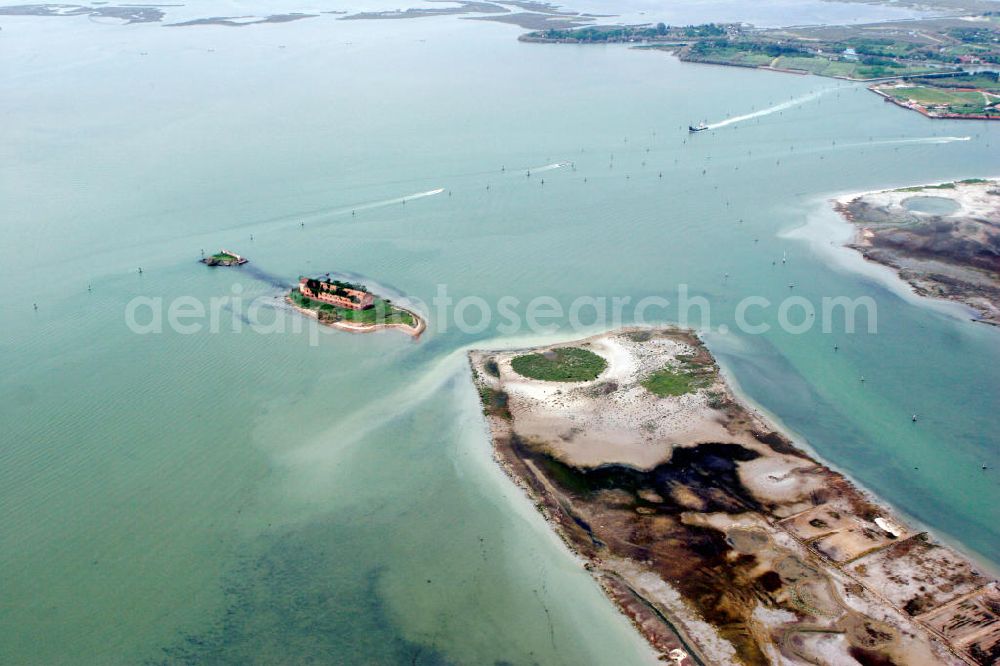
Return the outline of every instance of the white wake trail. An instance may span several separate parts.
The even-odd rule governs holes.
[[[444,188],[436,188],[436,189],[415,193],[400,197],[363,204],[349,208],[342,209],[338,212],[356,211],[373,209],[391,205],[401,204],[410,201],[426,197],[434,196],[444,192]]]
[[[957,137],[953,136],[944,136],[942,137],[930,137],[874,141],[866,143],[852,144],[857,146],[872,145],[924,144],[944,144],[958,142],[970,141],[972,137],[970,136]]]
[[[406,202],[440,194],[445,191],[443,187],[415,193],[399,197],[332,209],[321,209],[289,215],[279,219],[291,222],[312,222],[338,216],[347,215],[357,212],[406,203]]]
[[[893,139],[887,139],[871,140],[863,142],[838,143],[827,148],[833,150],[873,147],[908,145],[938,145],[971,141],[972,136],[941,136],[937,137],[924,137]]]
[[[532,167],[526,170],[532,173],[543,172],[566,167],[572,163],[564,161],[550,164],[538,167]]]
[[[733,117],[719,122],[708,124],[706,129],[715,129],[752,119],[762,117],[801,105],[814,100],[833,90],[833,88],[828,88],[796,98],[787,101],[768,108],[757,111],[747,114]]]

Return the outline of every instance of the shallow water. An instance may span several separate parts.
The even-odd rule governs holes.
[[[961,207],[955,200],[943,197],[927,196],[919,196],[906,198],[901,203],[903,207],[912,212],[945,216],[950,215],[958,211]]]
[[[0,85],[3,220],[0,367],[0,509],[1,662],[318,660],[342,663],[634,663],[648,658],[647,649],[495,465],[461,351],[471,345],[530,344],[546,337],[496,333],[496,319],[477,334],[436,326],[417,344],[400,335],[324,335],[235,333],[230,303],[217,333],[136,335],[123,323],[126,304],[135,297],[273,297],[303,273],[356,273],[429,303],[442,284],[454,298],[550,295],[565,306],[578,296],[674,296],[680,283],[711,302],[712,325],[734,327],[734,307],[744,295],[821,297],[871,295],[878,306],[878,333],[712,333],[709,343],[749,397],[780,418],[823,456],[920,520],[988,560],[1000,552],[997,472],[979,467],[996,456],[998,332],[945,310],[922,307],[889,283],[830,262],[822,247],[781,233],[827,215],[814,202],[825,194],[991,175],[995,168],[995,124],[930,120],[880,101],[861,87],[824,79],[680,63],[667,55],[616,48],[520,45],[514,28],[457,19],[339,22],[329,17],[252,28],[121,26],[76,19],[5,18]],[[195,260],[220,246],[249,255],[254,270],[210,270]],[[689,137],[686,125],[741,116],[807,97],[808,101]],[[564,162],[574,164],[526,177],[526,170]],[[753,316],[773,324],[774,307]],[[675,320],[676,307],[654,315]]]

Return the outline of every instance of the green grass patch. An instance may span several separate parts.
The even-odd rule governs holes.
[[[924,186],[916,186],[896,189],[897,192],[918,192],[926,190],[949,190],[956,189],[956,184],[979,184],[989,182],[985,179],[977,178],[971,178],[958,181]]]
[[[774,57],[765,53],[761,53],[734,47],[712,47],[714,48],[696,50],[692,54],[696,59],[707,62],[740,65],[758,66],[770,64]]]
[[[856,72],[857,67],[856,63],[840,61],[828,61],[827,66],[822,69],[822,75],[832,77],[854,77]]]
[[[695,392],[700,389],[709,387],[714,381],[716,376],[715,367],[693,363],[690,357],[678,357],[679,364],[675,367],[668,366],[654,372],[641,382],[642,386],[658,397],[679,396]]]
[[[859,65],[856,74],[856,78],[868,79],[899,76],[907,76],[940,72],[941,70],[918,65],[910,66],[896,63],[887,65]]]
[[[932,107],[945,110],[950,113],[972,115],[980,115],[989,113],[987,106],[997,100],[999,96],[977,92],[969,92],[926,86],[885,87],[881,90],[899,100],[915,102],[926,107]]]
[[[950,182],[934,185],[920,186],[916,186],[900,188],[894,191],[901,192],[918,192],[928,190],[955,189],[956,187],[955,183]]]
[[[683,58],[690,61],[743,66],[773,66],[779,68],[803,71],[822,76],[856,79],[867,79],[916,74],[939,73],[943,70],[919,64],[912,65],[897,61],[891,57],[862,56],[856,60],[845,60],[836,55],[818,55],[796,45],[747,41],[737,42],[728,42],[724,40],[703,40],[693,45]],[[896,54],[894,49],[886,47],[885,54],[890,56]]]
[[[921,66],[909,66],[891,62],[884,65],[866,65],[860,62],[836,60],[815,56],[781,56],[775,66],[782,68],[804,70],[820,76],[864,79],[932,72],[937,70]]]
[[[970,74],[966,73],[948,77],[909,79],[911,83],[931,86],[937,88],[973,88],[1000,93],[1000,75],[996,72],[986,71]]]
[[[781,68],[804,70],[811,72],[818,75],[825,75],[826,70],[833,64],[829,59],[816,57],[804,56],[781,56],[774,65]],[[844,75],[850,75],[849,73]]]
[[[886,92],[893,96],[898,98],[914,100],[923,104],[930,104],[983,103],[983,94],[974,92],[958,92],[944,89],[925,86],[915,86],[911,87],[888,88]]]
[[[690,61],[717,64],[757,67],[770,65],[776,57],[765,53],[733,47],[714,47],[710,49],[700,49],[691,51],[687,57]]]
[[[565,347],[541,353],[521,355],[512,359],[512,366],[515,372],[525,377],[546,381],[572,382],[589,381],[597,378],[607,367],[607,361],[599,355],[581,348]]]
[[[700,386],[696,385],[698,378],[684,372],[668,368],[664,368],[653,373],[641,383],[645,388],[656,395],[661,397],[682,395],[696,391]]]

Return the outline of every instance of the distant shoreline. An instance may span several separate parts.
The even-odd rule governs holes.
[[[663,23],[628,25],[594,25],[564,29],[552,27],[523,34],[518,40],[529,43],[580,44],[624,44],[640,50],[660,50],[674,54],[680,61],[823,77],[871,84],[868,89],[904,109],[916,111],[929,118],[1000,120],[1000,84],[991,66],[1000,63],[1000,50],[996,45],[996,32],[983,14],[969,10],[960,16],[912,19],[907,32],[900,31],[898,22],[884,21],[865,24],[797,26],[781,28],[758,28],[740,23],[712,23],[671,27]]]

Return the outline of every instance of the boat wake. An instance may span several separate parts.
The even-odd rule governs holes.
[[[934,136],[932,137],[920,137],[910,138],[869,140],[860,142],[838,143],[825,149],[818,149],[819,151],[828,150],[856,149],[861,148],[897,146],[938,145],[969,141],[973,140],[971,136]]]
[[[732,117],[722,121],[708,124],[705,128],[712,130],[757,118],[763,117],[807,103],[821,97],[835,88],[828,88],[822,90],[789,100],[780,104],[747,114]]]
[[[331,487],[331,479],[343,469],[339,464],[346,452],[358,445],[368,436],[392,421],[410,413],[457,380],[471,383],[467,353],[473,349],[488,349],[501,350],[525,348],[561,341],[568,342],[580,336],[580,330],[553,334],[528,334],[521,336],[487,338],[466,344],[433,360],[399,389],[372,400],[338,423],[335,427],[294,450],[284,453],[283,462],[296,468],[301,476],[295,492],[328,492]],[[474,393],[459,384],[462,401]],[[479,405],[475,404],[470,413],[478,414]],[[589,335],[604,330],[596,327],[593,332],[583,331]],[[305,480],[308,475],[313,481]]]
[[[445,192],[444,188],[436,188],[436,189],[415,193],[389,199],[381,200],[342,207],[317,209],[283,216],[269,222],[297,222],[301,223],[318,221],[333,217],[348,215],[353,213],[395,205],[405,204],[407,202],[437,195]]]
[[[968,136],[957,137],[955,136],[943,136],[941,137],[928,137],[888,140],[871,141],[867,143],[849,144],[853,146],[876,145],[893,145],[916,144],[945,144],[959,142],[970,141],[972,137]]]
[[[406,202],[440,194],[444,192],[444,188],[437,188],[435,189],[411,194],[395,198],[372,202],[338,210],[339,213],[354,211],[368,210],[393,205],[406,203]]]
[[[527,169],[528,172],[533,173],[543,172],[563,168],[568,166],[572,163],[564,161],[550,164],[538,167],[532,167]]]

